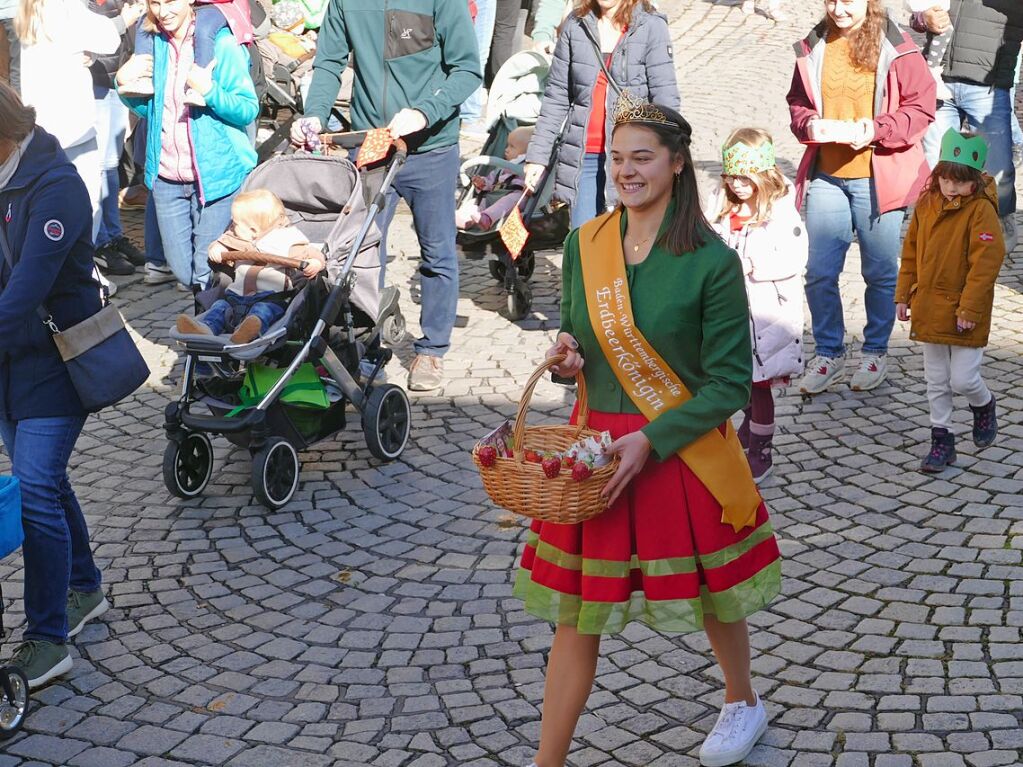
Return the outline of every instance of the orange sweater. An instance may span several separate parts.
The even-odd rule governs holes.
[[[873,119],[876,70],[862,71],[855,68],[851,59],[848,41],[840,36],[827,40],[824,60],[822,81],[823,119],[843,120]],[[870,146],[858,151],[846,144],[822,144],[818,162],[818,172],[841,178],[867,178],[872,176],[871,166],[872,150]]]

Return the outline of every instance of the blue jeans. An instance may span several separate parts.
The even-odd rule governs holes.
[[[421,300],[420,325],[424,336],[413,343],[415,353],[441,357],[448,351],[456,314],[459,291],[459,266],[455,241],[455,192],[460,163],[458,146],[454,145],[417,154],[410,154],[407,163],[398,175],[388,196],[386,207],[379,221],[382,234],[380,283],[384,284],[386,264],[386,233],[395,211],[399,196],[405,200],[412,211],[414,228],[420,247],[420,264]]]
[[[606,180],[606,156],[602,153],[585,153],[583,160],[583,164],[576,191],[576,198],[571,209],[571,225],[573,229],[581,226],[606,210],[605,194]]]
[[[208,251],[210,244],[225,232],[231,221],[231,204],[237,192],[213,201],[207,200],[204,206],[200,203],[198,186],[193,182],[172,182],[156,177],[151,192],[166,261],[178,280],[185,286],[207,286],[212,272],[208,264]]]
[[[481,73],[485,71],[488,59],[495,26],[497,0],[477,0],[477,15],[474,22],[474,29],[479,53]],[[482,85],[461,105],[460,116],[463,121],[475,121],[481,119],[483,115],[483,101],[484,89]]]
[[[257,316],[261,322],[261,334],[266,332],[269,327],[284,315],[285,307],[277,303],[262,300],[274,293],[271,291],[264,291],[245,296],[241,296],[231,291],[226,291],[225,297],[214,302],[210,309],[200,319],[217,335],[233,329],[247,316]]]
[[[128,126],[128,111],[113,89],[106,89],[94,86],[94,94],[97,116],[97,134],[102,172],[100,194],[99,229],[96,239],[97,247],[107,244],[123,235],[118,204],[118,194],[120,190],[120,184],[118,168]]]
[[[820,174],[809,185],[806,204],[806,223],[809,242],[809,258],[806,274],[806,292],[817,353],[829,357],[838,357],[845,353],[845,326],[839,278],[844,268],[846,255],[855,234],[861,250],[861,272],[866,284],[864,300],[867,318],[862,349],[867,354],[886,354],[895,316],[894,296],[899,266],[901,229],[906,210],[901,209],[879,214],[872,178],[842,179]]]
[[[86,522],[67,475],[67,464],[85,422],[85,416],[64,416],[13,421],[0,420],[0,434],[12,463],[13,473],[20,480],[22,500],[24,578],[25,638],[61,643],[66,641],[68,631],[66,608],[69,587],[78,592],[93,592],[100,588],[101,578],[92,556]]]
[[[985,169],[996,180],[1000,216],[1012,215],[1016,210],[1015,169],[1012,160],[1012,120],[1013,108],[1009,90],[962,82],[946,82],[952,93],[952,99],[939,102],[934,121],[925,136],[923,143],[928,162],[933,167],[937,164],[942,136],[950,129],[960,130],[962,121],[966,120],[971,130],[982,135],[990,148]]]

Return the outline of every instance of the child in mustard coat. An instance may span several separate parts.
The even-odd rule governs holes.
[[[923,343],[924,365],[932,428],[931,450],[921,463],[922,472],[937,473],[956,461],[954,434],[950,432],[954,392],[966,396],[973,414],[973,440],[978,447],[990,446],[998,433],[994,399],[981,375],[983,350],[988,343],[995,284],[1006,252],[999,220],[995,181],[983,172],[988,149],[983,139],[949,129],[942,140],[940,160],[918,202],[903,246],[901,266],[895,296],[898,320],[911,320],[910,338]]]

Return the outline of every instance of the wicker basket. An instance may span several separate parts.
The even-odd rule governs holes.
[[[482,467],[478,456],[479,444],[473,450],[473,460],[480,472],[484,488],[494,503],[517,514],[544,521],[562,524],[573,524],[595,517],[607,508],[606,500],[600,494],[617,469],[619,460],[617,456],[606,466],[595,469],[592,475],[583,481],[574,481],[570,471],[563,470],[557,477],[547,478],[540,464],[525,461],[525,450],[563,452],[579,440],[589,436],[599,437],[600,433],[586,427],[589,413],[585,381],[582,375],[577,376],[579,409],[576,425],[545,426],[526,426],[525,417],[535,385],[548,370],[563,361],[564,357],[559,355],[550,358],[531,375],[521,396],[513,430],[513,458],[499,454],[494,466]]]

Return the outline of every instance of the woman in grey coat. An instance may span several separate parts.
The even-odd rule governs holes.
[[[609,170],[610,117],[622,89],[639,101],[658,103],[680,111],[680,102],[667,19],[644,0],[576,0],[574,11],[566,17],[559,36],[539,119],[526,157],[526,185],[534,189],[548,162],[559,133],[566,132],[557,158],[555,195],[571,206],[573,229],[615,205],[616,197]],[[610,73],[612,82],[608,82],[604,68]],[[598,50],[605,63],[602,68]]]

